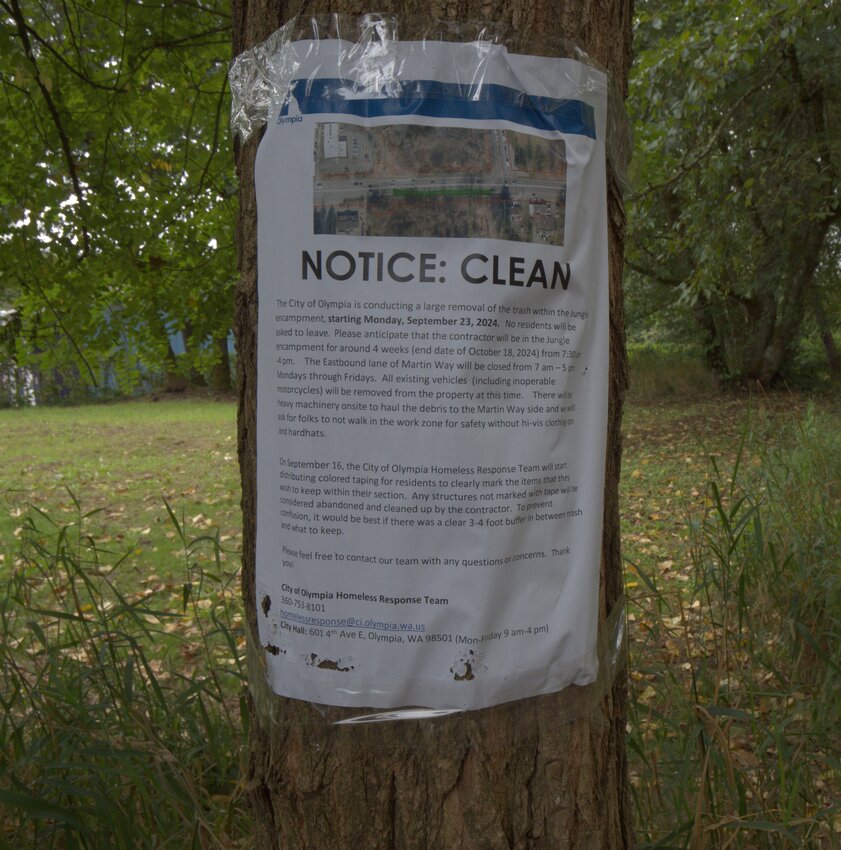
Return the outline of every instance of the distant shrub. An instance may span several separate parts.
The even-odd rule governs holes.
[[[783,363],[780,374],[780,381],[792,389],[802,391],[817,392],[832,389],[832,380],[829,369],[826,352],[823,344],[816,333],[801,339],[792,355]],[[841,341],[836,340],[837,347],[841,350]]]
[[[719,390],[718,382],[712,371],[706,366],[702,353],[696,349],[668,343],[629,344],[628,349],[630,372],[629,396],[632,400],[644,402],[662,401],[671,399],[709,397]]]

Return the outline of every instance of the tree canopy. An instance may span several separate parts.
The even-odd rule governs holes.
[[[133,389],[145,374],[200,378],[216,362],[227,376],[227,339],[232,318],[235,200],[229,142],[226,73],[230,52],[230,9],[223,0],[0,0],[0,79],[3,101],[0,124],[7,147],[0,168],[0,309],[15,307],[15,357],[43,375],[75,374],[87,385]],[[841,373],[833,332],[841,325],[839,161],[841,157],[840,5],[824,0],[729,0],[711,5],[700,0],[637,0],[637,54],[627,101],[635,127],[627,288],[631,332],[699,339],[719,375],[733,381],[770,383],[779,377],[806,335],[823,346],[830,371]],[[172,341],[180,335],[187,353],[177,357]]]
[[[5,151],[0,170],[0,285],[5,303],[17,308],[21,325],[17,355],[44,370],[72,367],[90,385],[109,380],[130,388],[140,373],[176,369],[170,336],[181,330],[188,351],[184,369],[206,366],[217,354],[204,341],[227,339],[232,317],[234,182],[227,138],[228,97],[226,75],[230,49],[229,5],[219,0],[143,0],[126,4],[114,0],[0,0],[0,78],[4,103],[0,115]]]
[[[637,137],[637,158],[629,244],[631,305],[677,305],[692,316],[702,335],[710,360],[725,378],[772,383],[811,320],[822,333],[828,329],[827,306],[837,315],[838,227],[841,217],[839,170],[841,159],[841,69],[837,60],[841,46],[841,7],[826,0],[731,0],[713,5],[699,1],[640,0],[638,9],[638,56],[629,99]]]

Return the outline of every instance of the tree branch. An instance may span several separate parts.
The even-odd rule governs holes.
[[[52,44],[39,33],[24,20],[23,25],[30,39],[35,42],[43,49],[54,57],[56,61],[66,68],[71,73],[87,85],[100,90],[118,93],[124,93],[126,89],[100,83],[92,79],[65,59],[52,45]],[[13,7],[17,6],[16,0],[12,0],[12,6],[5,2],[0,2],[0,7],[19,23]],[[65,16],[71,35],[71,41],[75,44],[75,35],[69,18],[69,14],[65,7]]]
[[[200,194],[203,189],[211,163],[218,150],[219,142],[219,133],[220,117],[228,82],[227,73],[223,78],[223,83],[219,93],[214,121],[214,129],[211,150],[206,160],[199,182],[196,194]]]
[[[835,186],[838,182],[838,176],[834,164],[831,145],[828,140],[825,109],[824,90],[819,78],[815,77],[807,83],[803,76],[796,48],[793,44],[788,46],[786,53],[792,73],[799,90],[801,102],[811,108],[812,127],[819,141],[818,146],[819,158],[823,161],[831,176],[831,195],[835,209],[833,213],[837,214],[839,207]]]
[[[61,331],[70,343],[80,360],[86,368],[89,374],[94,387],[98,389],[98,384],[93,369],[73,337],[65,326],[61,316],[43,289],[38,279],[37,275],[32,275],[32,282],[37,290],[39,295],[55,317],[57,323]],[[28,287],[28,283],[21,282],[23,286]]]
[[[90,254],[91,244],[90,234],[84,221],[84,215],[87,208],[77,168],[74,160],[69,138],[63,124],[61,116],[49,90],[42,79],[38,64],[34,54],[28,33],[28,27],[26,23],[18,0],[11,0],[11,9],[19,37],[25,53],[35,72],[35,79],[59,137],[60,142],[73,188],[74,194],[79,202],[82,221],[82,236],[83,242],[82,259]]]
[[[666,286],[673,287],[679,286],[683,281],[682,279],[670,277],[653,271],[638,264],[626,256],[625,259],[625,266],[635,272],[656,282]]]

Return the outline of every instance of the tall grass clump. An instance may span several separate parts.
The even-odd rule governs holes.
[[[634,754],[633,787],[640,823],[641,848],[738,848],[758,850],[841,848],[841,434],[833,417],[811,413],[779,432],[764,426],[745,434],[732,469],[711,460],[706,513],[690,521],[690,590],[666,586],[662,579],[642,574],[648,589],[637,635],[630,744]]]
[[[9,849],[110,850],[250,847],[240,803],[241,726],[239,701],[243,677],[236,618],[226,600],[231,577],[224,572],[216,537],[187,538],[183,525],[167,505],[183,552],[183,579],[176,582],[138,581],[136,569],[141,550],[115,553],[94,542],[85,529],[91,518],[77,505],[76,521],[59,526],[44,512],[32,508],[24,518],[15,549],[0,566],[0,702],[0,847]]]

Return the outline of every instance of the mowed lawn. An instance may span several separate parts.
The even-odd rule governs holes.
[[[100,547],[116,554],[134,550],[132,560],[135,572],[168,576],[183,565],[182,549],[166,506],[167,501],[190,537],[218,532],[225,558],[236,558],[241,538],[239,470],[236,455],[236,415],[234,403],[197,400],[143,401],[65,408],[32,408],[0,411],[0,555],[7,563],[29,505],[41,510],[58,526],[78,527]]]
[[[241,542],[240,487],[236,450],[236,412],[234,403],[194,399],[156,402],[147,400],[79,407],[0,410],[0,556],[8,563],[27,508],[34,506],[58,526],[79,527],[99,546],[120,554],[133,549],[135,570],[168,578],[181,569],[183,553],[167,509],[168,503],[190,537],[217,534],[230,569],[235,569]],[[704,509],[711,459],[725,466],[733,462],[747,421],[767,429],[772,440],[776,424],[803,414],[810,401],[806,397],[785,395],[750,401],[739,397],[626,405],[623,432],[624,453],[621,492],[623,547],[633,589],[635,565],[665,573],[681,573],[688,517]]]

